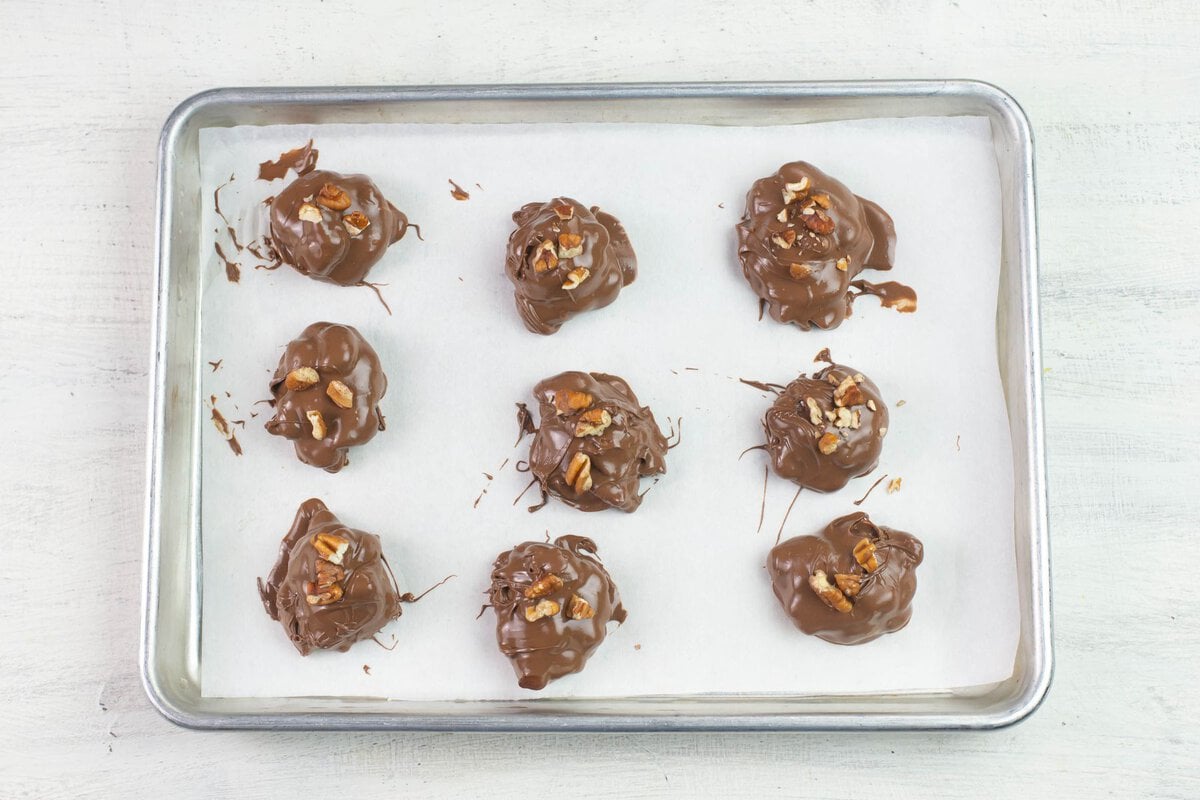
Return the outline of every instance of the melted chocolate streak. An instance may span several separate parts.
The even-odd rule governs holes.
[[[270,181],[286,177],[289,168],[293,170],[299,175],[304,175],[316,168],[319,152],[314,146],[311,138],[306,145],[281,154],[277,160],[260,162],[258,180]]]
[[[229,282],[236,283],[240,282],[240,264],[230,260],[223,251],[219,242],[214,242],[215,252],[225,265],[226,277]]]
[[[856,506],[861,506],[862,504],[882,481],[888,477],[886,473],[875,481],[863,496],[864,497],[852,502]]]
[[[454,181],[448,178],[448,181],[451,186],[450,194],[456,201],[466,201],[470,199],[470,194],[466,191]]]
[[[238,441],[237,441],[235,433],[231,430],[227,421],[218,409],[214,406],[212,409],[212,420],[217,430],[226,440],[229,446],[236,456],[240,456],[244,453]],[[242,421],[243,428],[245,423]]]
[[[871,295],[879,298],[883,307],[894,309],[901,313],[914,313],[917,309],[917,294],[913,288],[904,284],[894,281],[889,281],[877,284],[864,280],[857,280],[850,284],[861,292],[856,296]]]

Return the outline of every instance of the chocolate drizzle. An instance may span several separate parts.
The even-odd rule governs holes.
[[[509,658],[522,688],[538,690],[559,677],[581,671],[592,654],[605,638],[609,621],[622,622],[627,618],[616,587],[598,558],[596,545],[591,539],[571,535],[557,538],[553,543],[525,542],[499,555],[493,564],[488,604],[495,612],[497,642],[501,652]]]
[[[892,281],[875,284],[865,280],[856,280],[851,284],[860,291],[860,295],[873,295],[878,297],[884,307],[894,309],[901,313],[914,313],[917,309],[917,296],[914,288],[898,282]]]
[[[888,410],[875,384],[853,368],[831,363],[810,378],[803,374],[786,386],[766,413],[763,424],[769,453],[776,473],[806,488],[821,492],[830,492],[843,488],[851,478],[867,474],[877,466],[888,424]],[[853,379],[856,390],[839,395],[839,386],[844,385],[847,378]]]
[[[776,174],[756,181],[748,193],[744,215],[737,227],[738,253],[746,279],[776,321],[795,324],[806,331],[813,326],[825,329],[836,328],[850,313],[854,295],[850,290],[852,280],[865,268],[890,270],[894,262],[895,230],[891,219],[878,205],[853,194],[845,185],[805,161],[784,164]]]
[[[911,603],[916,590],[916,568],[923,560],[923,544],[910,534],[877,525],[862,511],[833,520],[818,536],[803,536],[787,540],[771,550],[767,564],[775,595],[798,629],[832,643],[847,645],[861,644],[901,629],[910,621]],[[837,586],[836,577],[841,576],[845,587],[859,587],[856,593],[836,589],[850,606],[848,611],[840,611],[818,596],[811,579],[819,570],[829,584]],[[864,539],[870,542],[876,567],[865,565],[854,555]]]
[[[321,500],[313,498],[300,505],[289,531],[281,543],[278,558],[266,580],[258,579],[258,590],[265,609],[272,619],[278,620],[300,654],[306,656],[314,649],[334,649],[345,652],[357,641],[374,637],[385,625],[401,616],[401,601],[415,601],[411,595],[401,596],[382,552],[379,537],[344,526]],[[308,598],[318,588],[313,585],[320,565],[342,576],[334,582],[341,597],[331,602],[312,603]],[[319,534],[339,537],[349,544],[334,563],[324,557],[315,543]]]
[[[665,473],[668,443],[649,408],[642,406],[626,382],[618,377],[601,373],[565,372],[542,381],[535,386],[533,393],[539,404],[540,423],[531,445],[529,463],[544,492],[555,495],[569,505],[584,511],[600,511],[610,507],[633,513],[640,505],[639,486],[640,477]],[[582,481],[572,466],[586,459],[588,478]],[[580,399],[575,408],[570,408],[571,398]]]
[[[406,216],[384,198],[378,187],[365,175],[350,175],[318,170],[299,177],[277,195],[270,207],[270,221],[273,244],[281,259],[301,273],[318,280],[349,286],[363,283],[369,271],[382,257],[390,245],[401,239],[410,227]],[[347,195],[331,205],[323,204],[320,194],[327,184]],[[356,216],[364,218],[368,224],[353,227]]]
[[[309,326],[286,347],[270,384],[276,414],[266,424],[267,432],[293,440],[297,457],[304,463],[323,468],[329,472],[337,472],[348,463],[347,450],[371,440],[385,425],[377,404],[386,393],[387,379],[375,351],[356,329],[351,326],[319,321]],[[319,379],[311,385],[288,388],[288,374],[303,367],[315,370]],[[339,405],[330,395],[330,383],[339,380],[351,393],[350,408]],[[314,438],[313,412],[319,413],[326,429],[324,437]]]
[[[315,169],[320,152],[312,146],[314,141],[310,139],[307,144],[301,147],[282,153],[276,161],[265,161],[260,163],[258,176],[260,180],[270,181],[286,177],[288,171],[293,170],[301,177]]]
[[[512,215],[517,227],[509,237],[505,266],[506,272],[515,289],[516,307],[527,329],[535,333],[546,335],[555,333],[567,319],[579,313],[607,306],[615,300],[622,288],[634,282],[637,274],[636,256],[624,228],[616,218],[592,206],[590,210],[572,198],[560,197],[545,203],[529,203]]]

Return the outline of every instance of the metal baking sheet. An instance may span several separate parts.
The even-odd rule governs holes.
[[[601,730],[991,727],[1017,720],[1035,706],[1049,680],[1049,637],[1036,330],[1031,155],[1027,124],[1010,97],[981,83],[914,83],[577,87],[517,87],[350,90],[219,90],[181,105],[164,130],[160,179],[159,280],[147,551],[147,590],[143,668],[150,697],[169,718],[196,727],[334,727],[456,729],[578,729]],[[730,696],[446,703],[359,698],[262,698],[241,700],[203,697],[199,685],[199,483],[198,298],[195,294],[199,208],[196,141],[199,128],[249,124],[357,122],[685,122],[713,125],[773,125],[844,119],[941,115],[982,115],[991,120],[1001,182],[1004,223],[1000,293],[997,314],[998,354],[1014,450],[1016,560],[1020,579],[1021,639],[1012,679],[968,691],[910,695],[834,697]]]

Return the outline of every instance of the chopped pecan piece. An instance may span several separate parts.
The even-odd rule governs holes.
[[[818,448],[821,453],[825,455],[830,455],[836,451],[840,440],[837,434],[831,432],[823,434],[818,443]]]
[[[877,548],[868,538],[864,537],[854,546],[853,553],[856,560],[868,573],[872,572],[878,568],[878,561],[875,554]]]
[[[350,409],[353,405],[353,393],[346,384],[341,381],[335,380],[327,384],[326,392],[327,396],[339,407],[345,409]]]
[[[590,270],[583,267],[576,267],[568,272],[566,281],[562,284],[561,288],[565,290],[570,290],[576,288],[584,282],[590,275]]]
[[[556,602],[548,599],[540,600],[535,606],[529,606],[525,608],[525,617],[528,622],[534,622],[543,618],[553,616],[559,613],[560,609],[560,605]]]
[[[357,236],[370,225],[370,221],[365,215],[360,212],[354,212],[344,216],[342,220],[344,227],[351,236]]]
[[[555,393],[554,401],[555,408],[559,416],[565,415],[588,408],[594,403],[593,398],[589,393],[572,390]]]
[[[320,411],[315,409],[306,412],[306,416],[311,426],[311,433],[313,438],[319,440],[324,439],[327,434],[327,427]]]
[[[565,481],[574,488],[576,494],[582,494],[590,489],[592,485],[591,470],[591,461],[589,456],[581,452],[576,452],[565,471]]]
[[[850,613],[854,607],[842,591],[837,587],[829,583],[827,575],[824,571],[818,570],[809,578],[809,586],[823,602],[832,609],[841,613]]]
[[[318,383],[320,379],[319,375],[315,369],[311,367],[301,367],[291,371],[287,375],[284,382],[286,389],[290,391],[301,391],[309,388]]]
[[[316,534],[310,539],[310,543],[317,552],[320,558],[333,564],[342,565],[343,558],[349,547],[350,541],[344,537],[326,532]]]
[[[553,573],[548,573],[524,590],[524,596],[528,599],[537,599],[543,597],[563,587],[563,580]]]
[[[602,434],[610,425],[612,421],[611,413],[604,409],[596,408],[585,412],[581,415],[576,425],[575,432],[575,437],[596,436]]]
[[[583,235],[564,232],[559,234],[558,239],[558,256],[563,259],[576,257],[582,254],[583,250]]]
[[[861,577],[853,574],[839,574],[834,574],[834,580],[837,588],[841,590],[846,597],[853,598],[857,596],[861,590]]]
[[[314,199],[316,203],[320,205],[335,211],[342,211],[350,207],[351,201],[349,194],[342,189],[330,183],[325,183]]]
[[[589,619],[594,617],[595,611],[593,607],[585,600],[577,595],[572,595],[568,611],[568,617],[573,620]]]
[[[341,599],[343,595],[343,591],[340,585],[334,584],[323,592],[317,593],[310,593],[306,595],[306,602],[310,605],[327,605],[336,602]]]

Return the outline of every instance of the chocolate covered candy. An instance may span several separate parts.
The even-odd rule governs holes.
[[[871,472],[877,465],[888,427],[888,409],[874,383],[852,367],[831,364],[811,377],[802,375],[785,387],[765,414],[763,425],[766,437],[765,445],[777,474],[806,488],[821,492],[831,492],[842,488],[853,478]]]
[[[792,538],[775,546],[770,553],[767,565],[775,595],[799,630],[835,644],[851,645],[864,643],[901,629],[909,622],[912,612],[911,603],[916,590],[916,568],[923,560],[923,544],[910,534],[877,525],[865,513],[859,512],[833,520],[820,535]]]
[[[855,294],[851,290],[852,281],[865,268],[887,270],[892,268],[896,233],[891,219],[877,204],[853,194],[845,185],[805,161],[782,165],[778,172],[755,182],[748,193],[743,219],[737,226],[738,254],[745,277],[756,294],[765,302],[771,317],[780,322],[793,323],[803,329],[836,327],[849,315]],[[915,293],[910,307],[900,310],[915,310]]]
[[[268,432],[293,441],[297,457],[303,462],[336,473],[348,463],[347,449],[366,443],[384,428],[384,419],[377,406],[387,389],[387,380],[376,353],[356,329],[351,326],[325,322],[311,324],[287,346],[270,384],[276,414],[265,424]]]
[[[616,586],[596,555],[596,546],[592,540],[579,536],[562,536],[550,543],[526,542],[500,554],[493,564],[489,601],[496,617],[496,637],[500,651],[509,658],[522,688],[538,690],[559,677],[581,671],[594,651],[604,641],[609,621],[623,622],[626,617]]]
[[[348,650],[355,642],[373,637],[392,620],[401,616],[401,602],[414,599],[409,595],[401,596],[382,553],[378,536],[344,526],[320,499],[306,500],[300,507],[290,530],[282,541],[278,558],[266,581],[258,580],[260,597],[268,614],[280,623],[298,651],[306,656],[314,649]]]
[[[666,473],[665,456],[669,445],[649,408],[642,406],[627,383],[619,377],[599,373],[565,372],[537,383],[532,393],[539,404],[540,422],[530,447],[529,466],[545,493],[553,494],[568,504],[584,511],[599,511],[612,507],[633,513],[641,503],[639,484],[641,476]]]
[[[384,198],[378,187],[366,175],[352,174],[348,175],[322,170],[315,170],[299,177],[277,195],[270,205],[270,226],[274,245],[282,260],[309,277],[346,286],[363,283],[369,271],[382,257],[390,245],[403,238],[409,226],[406,216]]]
[[[545,203],[529,203],[512,215],[517,227],[510,236],[507,249],[506,272],[515,289],[516,307],[527,329],[542,335],[554,334],[566,320],[578,313],[607,306],[614,301],[622,288],[635,280],[637,272],[636,257],[624,228],[616,218],[594,207],[589,209],[573,199],[560,197]]]

